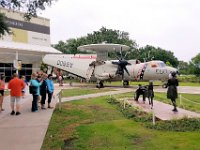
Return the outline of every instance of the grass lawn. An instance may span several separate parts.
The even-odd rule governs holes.
[[[182,86],[200,86],[200,83],[198,82],[179,82],[179,85]]]
[[[111,91],[114,91],[109,89],[103,88],[99,89],[95,88],[96,89],[92,88],[79,88],[77,89],[64,89],[62,95],[62,97],[67,97],[76,96],[89,94],[98,93]]]
[[[180,95],[179,98],[177,100],[177,106],[185,109],[193,111],[198,112],[200,113],[200,94],[181,94],[182,98],[181,103],[180,105]],[[63,97],[66,97],[75,96],[89,94],[103,92],[107,92],[112,90],[107,89],[87,89],[82,88],[82,89],[77,88],[79,89],[67,89],[63,91]],[[160,93],[158,92],[153,95],[155,95],[154,99],[168,104],[171,104],[171,102],[170,100],[166,98],[166,93]],[[114,95],[115,99],[116,98],[131,97],[129,98],[133,97],[133,93],[124,93],[126,94]],[[189,100],[191,101],[188,101]],[[194,102],[191,102],[192,101]]]
[[[116,106],[111,104],[107,103],[107,97],[100,97],[96,98],[67,102],[63,104],[63,109],[60,111],[56,108],[51,119],[47,133],[42,146],[42,150],[57,149],[61,149],[92,150],[134,150],[170,150],[174,149],[181,150],[199,150],[200,144],[199,140],[200,136],[199,131],[191,132],[180,132],[160,131],[152,129],[146,128],[142,122],[137,122],[131,119],[125,118]],[[118,95],[118,97],[130,96],[131,93],[123,95]]]

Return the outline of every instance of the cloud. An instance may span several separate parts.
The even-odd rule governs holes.
[[[51,6],[52,7],[46,9],[41,15],[50,19],[51,21],[51,35],[52,43],[56,43],[60,40],[65,41],[70,38],[75,38],[88,35],[86,34],[99,30],[103,26],[110,29],[115,29],[128,32],[130,35],[131,39],[135,40],[141,46],[150,45],[163,48],[164,49],[172,51],[179,60],[189,61],[193,57],[200,53],[200,46],[199,42],[200,36],[200,7],[200,2],[197,0],[189,1],[191,0],[154,0],[152,1],[146,0],[84,0],[84,1],[78,0],[60,0]]]

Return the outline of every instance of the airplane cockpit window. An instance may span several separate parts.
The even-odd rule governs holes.
[[[158,66],[157,63],[151,63],[151,67],[154,68]]]
[[[161,68],[166,67],[166,64],[164,62],[158,61],[160,62],[151,62],[151,66],[152,68],[161,67]]]
[[[166,64],[163,62],[159,62],[159,66],[162,67],[166,67]]]
[[[141,61],[137,59],[136,62],[136,64],[140,64],[141,62]]]

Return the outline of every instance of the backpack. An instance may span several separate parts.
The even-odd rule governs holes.
[[[32,83],[30,83],[29,88],[29,93],[35,95],[37,92],[37,87],[32,85]]]

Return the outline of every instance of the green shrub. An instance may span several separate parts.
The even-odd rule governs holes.
[[[155,125],[149,124],[145,125],[149,128],[158,130],[171,131],[179,131],[183,132],[188,131],[200,131],[200,119],[194,118],[185,118],[177,120],[164,121],[160,121],[156,122],[156,124]]]
[[[124,103],[122,100],[121,102],[115,98],[111,97],[110,96],[107,100],[107,102],[116,106],[119,111],[121,111],[124,116],[129,119],[134,119],[135,121],[142,122],[148,122],[152,120],[152,115],[145,112],[140,109],[137,108],[127,104],[126,103],[124,108]]]

